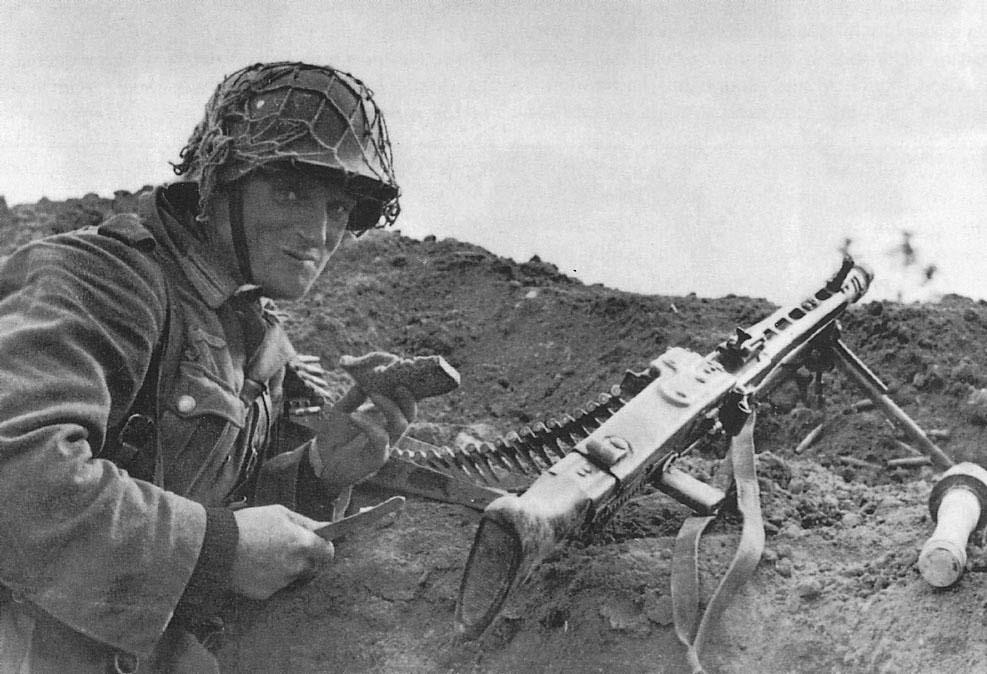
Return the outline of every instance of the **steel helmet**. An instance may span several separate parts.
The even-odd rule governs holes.
[[[175,172],[199,183],[200,193],[200,216],[217,185],[233,182],[265,164],[284,161],[327,169],[337,175],[358,200],[347,227],[357,232],[393,223],[399,212],[399,189],[393,172],[391,148],[383,115],[374,101],[372,92],[356,77],[331,67],[292,62],[278,62],[247,66],[222,80],[207,105],[204,118],[196,127],[180,155],[180,163],[173,165]]]

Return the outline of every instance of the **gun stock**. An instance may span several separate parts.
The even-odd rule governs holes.
[[[811,296],[796,305],[781,309],[747,329],[740,329],[706,357],[675,346],[649,364],[650,383],[563,458],[542,473],[522,495],[508,494],[493,501],[485,509],[464,571],[456,613],[457,630],[469,638],[477,637],[493,622],[511,593],[551,551],[581,531],[608,521],[640,487],[650,482],[695,508],[715,511],[723,495],[699,482],[707,491],[696,493],[671,465],[705,434],[720,430],[736,435],[748,415],[747,400],[766,393],[796,369],[818,343],[837,338],[836,321],[845,310],[865,294],[873,277],[847,257],[837,274]]]

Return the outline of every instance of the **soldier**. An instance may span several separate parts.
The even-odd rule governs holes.
[[[197,638],[230,592],[261,600],[294,582],[310,578],[333,558],[333,546],[312,532],[323,523],[304,515],[379,468],[416,414],[415,400],[403,386],[369,394],[373,407],[324,410],[308,429],[289,420],[285,400],[300,395],[318,404],[328,393],[317,367],[294,353],[269,300],[304,298],[345,235],[392,223],[398,214],[398,190],[384,121],[368,89],[353,76],[329,67],[282,62],[247,66],[220,83],[174,169],[185,179],[142,196],[138,214],[115,215],[97,227],[42,239],[15,252],[0,269],[0,591],[0,671],[214,671],[218,664]],[[353,363],[354,372],[395,360],[389,354],[372,354]]]

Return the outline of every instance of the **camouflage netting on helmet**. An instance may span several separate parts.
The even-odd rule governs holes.
[[[351,75],[329,67],[287,62],[251,65],[225,78],[208,102],[203,120],[198,124],[174,167],[175,172],[199,183],[201,212],[218,185],[229,183],[268,163],[289,162],[327,169],[338,176],[359,201],[351,217],[348,228],[361,231],[376,226],[383,218],[383,226],[393,223],[399,212],[399,189],[393,172],[391,148],[384,119],[368,87]]]

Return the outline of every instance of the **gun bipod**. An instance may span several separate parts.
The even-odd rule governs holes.
[[[947,470],[955,464],[922,430],[887,394],[888,388],[850,349],[837,334],[831,344],[832,353],[837,363],[853,382],[873,401],[875,405],[895,427],[900,429],[910,437],[921,451],[926,454],[939,469]]]

